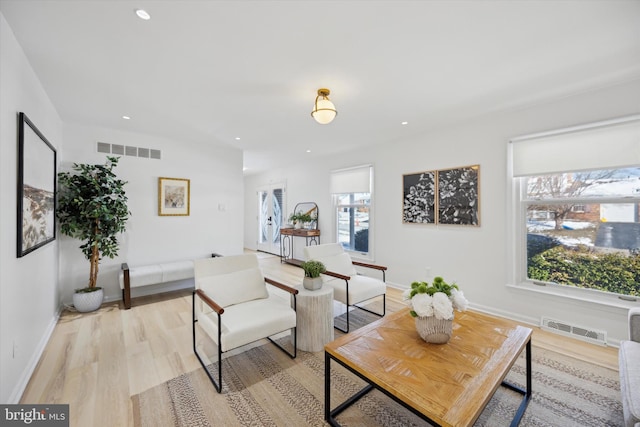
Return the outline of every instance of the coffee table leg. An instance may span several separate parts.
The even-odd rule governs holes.
[[[527,407],[532,394],[531,351],[531,340],[529,340],[526,345],[526,351],[525,355],[526,365],[526,389],[524,390],[521,388],[505,381],[502,382],[502,385],[523,395],[522,401],[510,425],[512,427],[516,427],[518,426]]]
[[[331,419],[330,398],[330,362],[331,358],[329,356],[327,352],[325,352],[325,420],[334,426]]]
[[[335,418],[335,417],[369,392],[375,388],[372,384],[368,384],[358,392],[332,410],[330,408],[330,366],[331,356],[325,350],[325,420],[332,426],[337,427],[341,426]],[[338,359],[334,359],[348,370],[366,381],[368,380],[349,367],[342,363]]]

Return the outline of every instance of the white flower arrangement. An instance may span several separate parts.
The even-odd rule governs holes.
[[[468,302],[463,293],[456,284],[447,284],[442,277],[435,277],[432,284],[425,282],[413,282],[410,289],[403,292],[403,298],[412,308],[410,314],[414,317],[425,317],[434,316],[438,319],[451,320],[454,316],[454,309],[463,312],[468,308]]]

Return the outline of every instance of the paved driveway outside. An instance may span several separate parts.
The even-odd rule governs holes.
[[[597,234],[595,244],[596,247],[612,248],[619,249],[640,249],[640,223],[605,222],[600,224]]]

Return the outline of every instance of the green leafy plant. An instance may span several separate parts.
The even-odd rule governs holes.
[[[305,277],[315,278],[320,277],[320,274],[326,272],[326,267],[322,262],[314,260],[310,260],[302,263],[301,266],[305,273]]]
[[[90,272],[88,286],[75,292],[91,292],[100,288],[96,287],[99,263],[103,256],[111,258],[117,256],[119,247],[117,235],[125,231],[125,224],[130,215],[127,205],[127,199],[124,189],[126,182],[118,179],[113,171],[118,162],[119,158],[115,157],[107,157],[106,165],[73,164],[73,172],[62,172],[58,174],[59,191],[58,198],[58,205],[56,214],[60,224],[60,231],[65,235],[85,241],[80,247],[85,256],[90,262]]]
[[[308,213],[297,212],[290,215],[289,220],[294,223],[297,222],[305,223],[307,222],[311,222],[314,218]]]
[[[630,251],[628,255],[624,253],[614,253],[598,252],[584,246],[579,246],[573,249],[560,246],[557,246],[537,254],[528,260],[528,275],[529,279],[558,283],[564,285],[597,290],[631,296],[640,296],[640,256]]]

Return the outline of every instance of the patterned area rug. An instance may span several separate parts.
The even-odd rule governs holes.
[[[296,359],[292,359],[271,344],[264,344],[223,360],[223,394],[218,394],[202,369],[186,374],[132,397],[134,426],[325,426],[324,415],[324,353],[299,352]],[[617,372],[535,347],[532,351],[533,369],[533,396],[520,425],[525,426],[619,426],[623,424]],[[344,426],[425,426],[425,422],[378,391],[373,391],[337,417]],[[501,386],[476,422],[476,426],[508,426],[519,404],[521,396]],[[332,367],[332,408],[363,387],[364,382],[334,363]],[[525,380],[524,358],[520,357],[506,379],[522,387]],[[357,309],[351,316],[351,321],[371,321]],[[212,372],[217,372],[217,365],[211,365]]]

